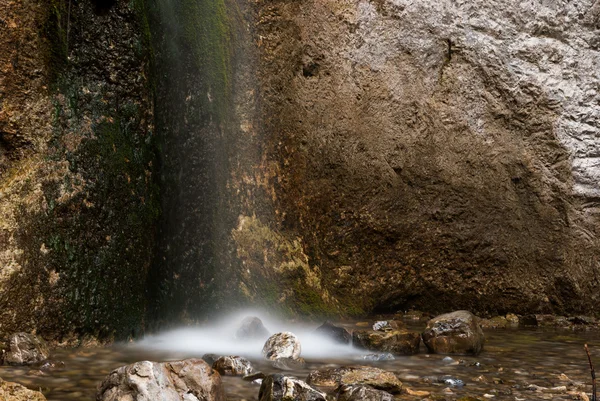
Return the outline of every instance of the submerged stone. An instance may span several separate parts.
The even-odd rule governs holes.
[[[281,332],[273,335],[267,340],[263,348],[262,353],[265,358],[269,360],[274,360],[282,358],[289,358],[296,359],[300,356],[301,350],[301,346],[297,337],[292,332]]]
[[[479,318],[467,311],[457,311],[447,314],[441,315],[430,320],[422,336],[424,342],[430,352],[441,354],[479,354],[483,348],[484,340],[484,334],[479,324]]]
[[[310,373],[306,381],[311,385],[326,387],[337,387],[343,385],[365,385],[392,393],[400,393],[402,389],[402,382],[397,378],[395,374],[378,368],[362,366],[360,367],[344,367],[329,369],[317,370]]]
[[[133,364],[121,367],[111,372],[104,380],[98,390],[96,401],[119,401],[124,400],[147,401],[222,401],[226,400],[220,374],[201,359],[188,359],[180,361],[160,363],[147,361],[137,362]]]
[[[368,361],[380,361],[395,360],[395,358],[393,354],[389,353],[382,353],[378,354],[372,354],[364,355],[361,359]]]

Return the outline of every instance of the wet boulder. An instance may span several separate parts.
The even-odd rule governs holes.
[[[361,385],[343,385],[338,390],[338,394],[337,401],[393,401],[394,399],[393,395],[384,391],[375,389],[369,386]]]
[[[401,329],[403,325],[402,323],[394,320],[388,320],[384,321],[378,321],[373,324],[372,329],[375,331],[380,331],[385,332],[396,331]]]
[[[345,328],[336,326],[329,322],[325,322],[324,324],[318,327],[315,331],[317,333],[332,340],[337,343],[344,344],[349,344],[351,340],[351,335]]]
[[[165,401],[225,401],[225,395],[220,374],[201,359],[189,359],[180,361],[160,363],[147,361],[137,362],[133,364],[121,367],[111,372],[104,380],[100,386],[95,401],[119,401],[123,400],[150,401],[160,400]]]
[[[262,322],[258,317],[249,316],[244,318],[240,326],[237,330],[235,334],[235,338],[239,340],[244,340],[263,339],[268,337],[270,333],[265,327]]]
[[[45,396],[40,392],[31,390],[19,384],[15,383],[7,382],[0,379],[0,400],[5,401],[46,401]]]
[[[345,367],[317,370],[310,373],[307,379],[307,383],[314,386],[323,387],[337,387],[345,385],[367,385],[377,389],[386,391],[393,394],[400,393],[402,389],[402,383],[394,373],[372,367],[360,366],[362,367]]]
[[[371,354],[363,355],[362,359],[366,361],[384,361],[395,360],[395,358],[393,354],[389,353],[375,353]]]
[[[448,314],[441,315],[430,320],[422,336],[424,342],[430,352],[441,354],[470,354],[477,355],[483,349],[484,339],[484,334],[479,324],[479,318],[467,311],[456,311]]]
[[[262,353],[265,358],[269,360],[276,360],[282,358],[288,358],[295,359],[299,358],[301,350],[301,346],[297,337],[292,332],[280,332],[282,333],[277,333],[268,338],[263,348]]]
[[[202,356],[202,358],[205,362],[211,366],[213,365],[215,361],[222,357],[222,355],[220,355],[212,353],[207,353]]]
[[[326,401],[326,394],[315,389],[303,381],[293,378],[278,374],[274,374],[265,378],[262,383],[259,392],[259,401]]]
[[[249,360],[242,357],[236,356],[224,356],[219,358],[213,363],[212,368],[219,372],[221,375],[232,376],[245,376],[249,375],[253,372],[253,368]]]
[[[392,331],[381,331],[359,330],[353,332],[352,336],[354,346],[372,351],[385,352],[390,352],[399,355],[412,355],[418,353],[421,339],[421,334],[413,332],[396,330]]]
[[[11,336],[8,342],[8,348],[4,356],[4,363],[11,365],[28,365],[44,361],[49,358],[49,350],[44,340],[34,335],[26,333],[18,333]]]

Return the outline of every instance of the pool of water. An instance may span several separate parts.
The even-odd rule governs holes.
[[[412,394],[402,394],[398,399],[419,399],[453,400],[468,396],[496,400],[562,400],[585,399],[584,393],[591,394],[591,380],[584,344],[589,344],[593,359],[598,359],[600,368],[600,336],[598,331],[523,328],[486,330],[486,345],[480,356],[452,356],[452,361],[441,355],[428,355],[423,345],[420,354],[412,356],[399,356],[390,361],[368,362],[361,358],[370,352],[333,344],[313,333],[318,324],[294,324],[262,318],[270,332],[287,330],[296,333],[302,344],[302,355],[307,361],[305,368],[284,372],[304,380],[310,371],[316,369],[352,365],[375,366],[396,373]],[[233,339],[233,325],[242,320],[230,319],[231,324],[217,324],[210,327],[187,328],[149,337],[140,342],[100,348],[55,349],[50,360],[64,362],[52,370],[45,372],[29,367],[0,366],[0,378],[20,383],[32,389],[40,389],[49,401],[82,400],[94,400],[98,385],[109,372],[118,367],[141,360],[164,361],[200,357],[206,353],[243,356],[252,361],[256,369],[268,374],[280,372],[260,358],[263,340],[247,343]],[[223,377],[227,400],[257,400],[259,386],[235,377]],[[463,381],[464,387],[449,387],[442,379],[448,376]],[[423,331],[426,323],[410,321],[406,324],[411,330]],[[354,322],[345,322],[348,328],[356,327]]]

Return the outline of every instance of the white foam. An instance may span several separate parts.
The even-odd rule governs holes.
[[[251,358],[262,358],[261,351],[268,336],[254,340],[240,340],[233,338],[244,317],[249,316],[259,317],[270,334],[286,331],[290,331],[298,337],[301,344],[301,356],[307,359],[338,358],[358,357],[366,352],[355,349],[350,345],[339,344],[325,336],[317,334],[315,330],[320,324],[302,324],[289,322],[264,312],[253,310],[245,310],[229,315],[218,322],[208,325],[181,328],[146,337],[138,343],[139,347],[160,351],[179,352],[198,355],[206,353],[212,353],[222,355],[239,355]]]

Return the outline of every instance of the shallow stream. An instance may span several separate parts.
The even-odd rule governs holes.
[[[583,345],[587,343],[600,368],[600,336],[598,331],[528,328],[486,330],[486,343],[484,351],[478,356],[453,356],[451,360],[440,355],[428,355],[423,345],[419,354],[412,356],[399,356],[390,361],[368,362],[362,357],[370,352],[331,343],[313,333],[318,324],[301,325],[272,320],[261,316],[266,326],[271,332],[292,331],[299,337],[302,345],[302,356],[307,360],[306,368],[284,372],[304,380],[310,371],[319,368],[353,365],[375,366],[396,373],[403,383],[414,392],[429,392],[430,396],[402,394],[397,399],[416,400],[426,399],[453,400],[469,396],[481,399],[506,400],[562,400],[583,399],[582,392],[591,393],[590,371]],[[5,380],[17,382],[33,389],[41,389],[49,401],[93,400],[99,383],[110,371],[123,365],[142,360],[163,361],[199,357],[206,353],[243,356],[252,361],[255,369],[267,373],[281,372],[261,359],[262,341],[248,343],[232,340],[235,327],[241,320],[241,316],[229,318],[227,324],[216,324],[208,328],[186,328],[147,338],[140,342],[100,348],[55,349],[50,360],[64,362],[64,366],[59,363],[55,369],[43,372],[30,367],[18,367],[0,366],[0,377]],[[235,377],[223,377],[228,400],[257,400],[259,386]],[[461,380],[466,384],[462,387],[450,387],[440,379],[447,376]],[[426,322],[406,321],[407,327],[422,332]],[[357,326],[353,323],[344,323],[350,329]]]

